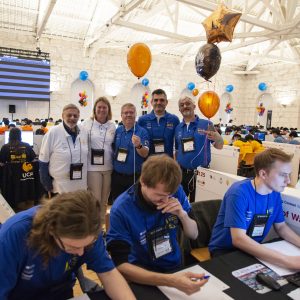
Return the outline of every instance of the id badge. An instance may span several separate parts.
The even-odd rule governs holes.
[[[70,180],[81,180],[82,178],[82,173],[83,163],[72,163],[70,166]]]
[[[119,148],[117,154],[117,161],[124,163],[125,163],[127,158],[128,152],[128,150],[124,148]]]
[[[164,139],[153,139],[154,148],[154,152],[157,153],[163,153],[165,152]]]
[[[249,227],[247,233],[247,235],[254,238],[255,237],[262,237],[264,233],[265,229],[269,216],[270,215],[265,214],[263,215],[259,214],[255,214]]]
[[[151,254],[153,260],[155,260],[159,258],[172,252],[173,250],[170,239],[170,235],[168,231],[164,228],[160,227],[151,231],[146,234],[149,250]]]
[[[91,164],[94,165],[104,165],[104,149],[93,149],[92,147],[91,152]]]
[[[194,138],[192,137],[190,138],[184,138],[181,140],[182,144],[183,153],[190,152],[195,150],[194,143]]]

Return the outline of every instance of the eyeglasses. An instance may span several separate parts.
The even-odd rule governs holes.
[[[56,239],[59,243],[60,248],[65,251],[67,252],[70,251],[77,251],[82,249],[83,247],[84,251],[88,251],[93,248],[98,239],[99,238],[95,238],[89,245],[82,247],[76,247],[67,245],[63,243],[61,239],[57,236],[55,236]]]
[[[121,115],[134,115],[135,113],[135,111],[126,111],[121,113],[123,114]]]

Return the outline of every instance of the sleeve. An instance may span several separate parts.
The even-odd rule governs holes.
[[[46,190],[46,191],[50,191],[53,189],[52,180],[52,179],[49,173],[49,162],[46,163],[46,162],[39,161],[39,171],[41,184],[43,185]]]
[[[149,148],[149,136],[148,132],[144,129],[142,129],[140,134],[141,142],[143,146]]]
[[[39,159],[42,163],[43,162],[49,163],[51,154],[51,143],[53,132],[53,128],[51,131],[46,134],[43,138],[40,150]]]
[[[230,228],[234,228],[247,229],[246,218],[247,202],[245,198],[242,194],[242,191],[238,192],[237,191],[230,193],[230,190],[226,196],[225,194],[226,200],[225,214],[224,221],[224,227]]]
[[[130,249],[132,245],[132,239],[129,231],[126,225],[126,223],[122,215],[116,210],[111,210],[110,217],[110,227],[106,238],[107,242],[107,248],[111,253],[114,262],[118,265],[124,262],[128,262],[128,256],[130,253]]]
[[[22,248],[24,253],[25,252],[22,246],[19,242],[19,238],[15,235],[11,234],[6,234],[5,236],[0,234],[0,299],[4,300],[8,299],[8,296],[13,289],[16,285],[19,278],[21,274],[20,275],[22,264],[21,265],[22,256]]]
[[[178,151],[178,141],[177,137],[178,129],[178,124],[175,129],[174,140],[175,138],[175,150]]]
[[[190,213],[191,209],[191,206],[189,202],[188,198],[185,193],[182,186],[180,185],[174,197],[178,199],[183,209],[188,213]]]
[[[274,207],[278,208],[276,210],[276,215],[274,221],[274,223],[280,223],[285,222],[284,214],[282,206],[282,200],[281,195],[282,194],[278,193],[278,197],[277,195],[275,202],[274,200]]]
[[[96,242],[91,250],[87,252],[86,259],[87,268],[92,270],[96,272],[97,273],[102,273],[110,271],[115,268],[114,264],[105,247],[102,235],[100,234],[97,241]]]

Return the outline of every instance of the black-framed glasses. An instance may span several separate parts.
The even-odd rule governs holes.
[[[67,252],[70,251],[77,251],[82,249],[83,247],[84,251],[88,251],[93,248],[98,239],[99,238],[95,238],[89,245],[82,247],[76,247],[68,245],[65,245],[61,239],[60,240],[59,236],[55,236],[56,239],[59,243],[60,248],[65,251]]]

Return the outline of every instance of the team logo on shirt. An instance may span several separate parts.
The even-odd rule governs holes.
[[[146,125],[147,128],[150,129],[151,129],[152,125],[151,127],[151,122],[147,122]]]
[[[166,227],[169,229],[173,229],[177,227],[178,225],[178,217],[174,215],[170,215],[166,220]]]
[[[172,129],[174,128],[174,124],[173,123],[169,123],[169,121],[166,125],[167,128]]]
[[[32,164],[25,162],[22,164],[22,168],[24,172],[28,172],[32,170],[33,168]]]

